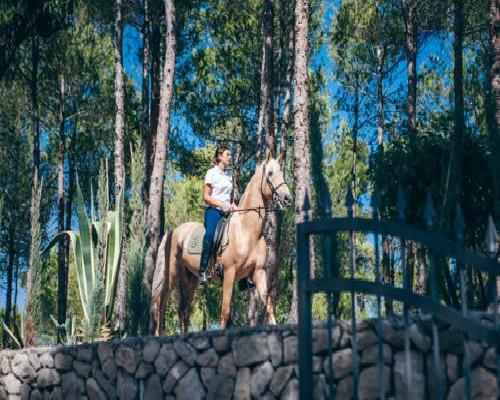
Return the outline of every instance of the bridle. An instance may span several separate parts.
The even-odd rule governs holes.
[[[266,168],[267,164],[264,164],[262,178],[260,186],[261,192],[262,197],[264,197],[264,176],[266,176],[266,183],[269,187],[271,191],[272,197],[273,202],[279,202],[282,207],[284,206],[281,201],[278,191],[281,187],[286,185],[286,182],[284,180],[275,186],[266,174]],[[265,210],[265,212],[276,211],[281,211],[281,208],[277,207],[254,206],[256,207],[252,207],[231,211],[227,213],[232,213],[246,211],[256,211],[260,215],[260,210]]]
[[[282,186],[286,185],[286,182],[283,180],[280,184],[275,187],[269,177],[267,177],[266,181],[271,190],[272,196],[274,202],[278,202],[279,201],[281,203],[280,197],[278,191],[278,189]]]

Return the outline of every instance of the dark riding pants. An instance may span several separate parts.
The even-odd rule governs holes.
[[[208,265],[211,253],[213,247],[216,229],[219,222],[225,214],[222,211],[214,207],[209,207],[205,210],[204,219],[205,233],[202,246],[202,251],[200,261],[200,273],[205,272],[208,267]]]

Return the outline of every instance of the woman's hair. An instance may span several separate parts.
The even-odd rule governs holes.
[[[212,164],[216,166],[219,162],[222,155],[226,150],[230,150],[229,146],[225,145],[220,145],[216,147],[215,154],[212,160]]]

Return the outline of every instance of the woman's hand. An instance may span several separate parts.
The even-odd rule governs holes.
[[[224,204],[222,208],[223,212],[227,213],[233,211],[233,206],[225,203]]]

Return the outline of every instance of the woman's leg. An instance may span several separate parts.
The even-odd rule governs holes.
[[[217,225],[223,214],[218,210],[212,207],[205,210],[205,218],[204,216],[205,229],[206,229],[202,245],[202,251],[200,259],[199,277],[201,284],[207,281],[206,272],[208,266],[214,241],[214,238]]]

